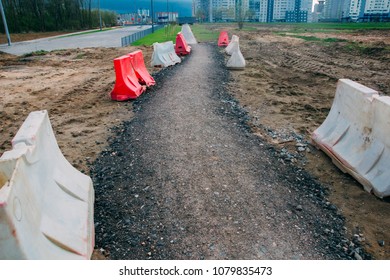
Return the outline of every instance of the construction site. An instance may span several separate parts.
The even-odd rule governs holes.
[[[20,248],[20,254],[1,249],[0,258],[30,258],[34,259],[69,258],[81,259],[228,260],[268,259],[307,260],[390,259],[389,178],[388,112],[390,89],[390,40],[388,29],[347,29],[248,24],[241,30],[234,24],[208,24],[193,26],[194,41],[175,33],[176,42],[160,42],[152,46],[102,47],[37,51],[21,55],[0,52],[0,218],[7,217],[2,223],[0,245],[15,249],[15,240],[27,240],[31,231],[43,247],[54,248],[47,254],[34,248]],[[80,232],[66,229],[71,239],[62,234],[61,213],[75,214],[81,211]],[[18,177],[30,196],[46,195],[33,203],[24,197],[24,187],[17,187]],[[31,112],[35,112],[29,119],[30,125],[22,125]],[[30,215],[37,206],[41,216]],[[62,195],[65,209],[61,208]],[[126,69],[131,64],[135,70]],[[144,64],[146,68],[135,67]]]

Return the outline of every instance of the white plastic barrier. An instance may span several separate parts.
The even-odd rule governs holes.
[[[239,45],[239,37],[235,35],[234,36],[233,34],[232,39],[229,44],[225,49],[225,51],[228,55],[232,55],[234,50],[237,47],[234,45]]]
[[[191,45],[193,44],[197,44],[197,41],[189,25],[188,24],[184,24],[182,25],[182,29],[181,31],[187,43],[187,44]]]
[[[154,51],[152,57],[151,66],[167,67],[181,62],[180,58],[176,53],[174,49],[174,45],[172,41],[167,41],[169,42],[159,43],[154,43],[153,45]]]
[[[344,172],[348,172],[360,182],[368,192],[372,192],[377,196],[382,198],[390,195],[390,97],[379,96],[378,92],[353,81],[346,79],[341,79],[338,83],[336,94],[330,113],[322,125],[313,133],[312,138],[319,147],[330,156],[335,164]]]
[[[238,43],[237,43],[233,45],[232,54],[228,61],[227,62],[226,66],[230,69],[234,69],[238,70],[243,69],[245,68],[246,64],[245,60],[240,50],[239,45]]]
[[[93,215],[94,193],[91,179],[78,171],[64,158],[58,146],[46,111],[37,111],[30,114],[12,141],[13,149],[4,153],[0,160],[0,259],[90,259],[94,246],[94,232]]]

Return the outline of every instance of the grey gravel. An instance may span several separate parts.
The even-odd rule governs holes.
[[[230,95],[222,83],[229,80],[229,73],[225,67],[224,57],[211,45],[198,44],[182,64],[161,71],[155,77],[158,84],[133,103],[135,115],[133,119],[113,129],[115,136],[109,139],[109,145],[91,168],[96,197],[95,209],[96,233],[96,246],[105,250],[110,259],[297,259],[354,259],[353,249],[341,242],[347,237],[343,234],[344,218],[326,205],[327,189],[301,169],[285,163],[298,158],[286,149],[280,151],[252,134],[248,125],[248,115]],[[276,138],[292,139],[302,144],[304,138],[297,135],[283,135],[279,133]],[[369,258],[364,252],[359,252],[360,257]],[[324,235],[325,228],[328,234]]]

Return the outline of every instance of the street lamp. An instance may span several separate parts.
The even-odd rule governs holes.
[[[2,17],[5,30],[5,31],[7,38],[8,46],[11,46],[11,41],[8,28],[6,19],[4,10],[2,2],[2,0],[0,0],[0,9]]]
[[[154,33],[154,19],[153,21],[154,16],[153,5],[153,0],[151,0],[151,15],[152,29],[152,33]]]
[[[102,20],[101,13],[100,4],[100,0],[98,0],[98,11],[99,17],[100,31],[102,31]]]

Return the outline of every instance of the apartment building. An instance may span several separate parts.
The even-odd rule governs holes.
[[[390,21],[390,0],[350,0],[349,15],[350,21]]]
[[[261,22],[284,22],[288,21],[293,22],[305,22],[310,21],[312,12],[313,0],[194,0],[193,6],[195,10],[200,8],[203,12],[196,13],[194,10],[194,15],[198,14],[207,14],[206,18],[210,19],[209,14],[211,15],[212,21],[228,21],[236,19],[239,11],[238,7],[241,7],[241,14],[245,15],[247,11],[250,11],[251,19]]]
[[[205,17],[206,21],[231,21],[236,19],[237,13],[241,11],[241,14],[244,15],[249,9],[249,0],[193,0],[193,13],[197,18],[200,14]]]

